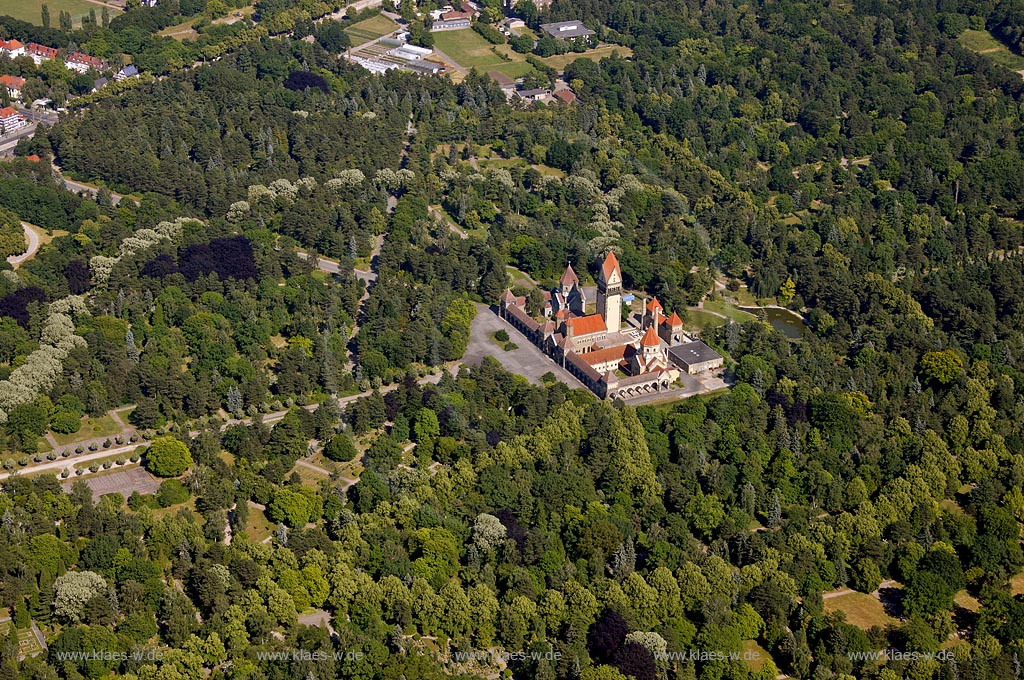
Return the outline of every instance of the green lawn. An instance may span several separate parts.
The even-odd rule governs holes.
[[[352,42],[353,48],[392,32],[398,27],[389,17],[379,14],[351,25],[343,30],[348,35]]]
[[[248,511],[247,520],[245,529],[246,533],[253,542],[261,542],[273,534],[277,526],[267,519],[262,511],[255,507],[249,506]]]
[[[120,428],[108,414],[98,418],[83,417],[81,429],[77,433],[67,434],[53,433],[54,438],[60,447],[80,441],[103,437],[113,437],[120,432]]]
[[[747,312],[738,309],[730,304],[720,300],[707,300],[704,304],[704,308],[709,311],[716,312],[724,315],[738,322],[747,322],[757,317]]]
[[[512,51],[509,45],[493,46],[474,30],[469,29],[434,32],[435,48],[443,52],[461,66],[467,69],[475,68],[481,72],[496,71],[515,78],[534,72],[533,67],[525,62],[525,56]],[[495,46],[498,51],[509,56],[512,61],[507,61],[491,50]]]
[[[711,328],[724,325],[725,320],[712,314],[697,310],[687,310],[686,313],[687,320],[685,324],[687,328],[696,328],[700,329]]]
[[[997,64],[1014,71],[1024,70],[1024,57],[1013,52],[1003,43],[986,30],[972,30],[965,30],[959,38],[962,45],[968,49],[991,58]]]
[[[50,14],[52,27],[56,28],[59,24],[59,16],[61,11],[69,12],[76,27],[80,25],[81,17],[88,16],[91,10],[95,10],[97,19],[101,19],[103,6],[87,0],[3,0],[0,7],[0,15],[7,15],[17,19],[42,26],[41,9],[43,4],[47,4]],[[120,10],[113,8],[108,8],[111,18],[120,14]]]

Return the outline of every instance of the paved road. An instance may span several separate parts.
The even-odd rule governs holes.
[[[41,245],[41,241],[36,231],[27,224],[22,221],[22,225],[28,245],[27,251],[20,255],[7,257],[8,263],[15,267],[32,258],[36,253]]]
[[[464,75],[468,75],[469,71],[444,52],[434,47],[434,54],[453,67],[458,72]]]
[[[0,156],[12,153],[14,149],[20,140],[25,137],[30,137],[35,133],[36,125],[30,122],[26,127],[13,134],[0,136]]]
[[[451,231],[455,233],[462,239],[468,238],[468,234],[457,226],[455,223],[450,220],[437,208],[433,206],[429,206],[428,209],[429,214],[439,220],[445,223]]]

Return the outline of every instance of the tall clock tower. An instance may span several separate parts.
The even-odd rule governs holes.
[[[620,267],[614,252],[610,250],[602,264],[597,283],[597,313],[603,315],[608,333],[615,333],[620,330],[621,322],[622,298],[622,280]]]

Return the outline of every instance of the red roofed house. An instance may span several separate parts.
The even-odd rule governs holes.
[[[26,119],[12,107],[8,107],[0,108],[0,133],[6,134],[26,126]]]
[[[6,87],[11,97],[15,99],[20,99],[21,95],[21,91],[25,83],[25,79],[17,76],[9,75],[2,75],[0,78],[0,86]]]
[[[56,59],[59,51],[55,48],[45,46],[35,43],[29,43],[25,48],[25,53],[32,58],[36,65],[38,65],[45,61]]]
[[[565,337],[572,341],[573,349],[578,353],[584,353],[590,350],[596,345],[601,343],[608,337],[608,331],[604,317],[599,314],[570,318],[565,321]]]
[[[568,104],[576,103],[577,98],[574,92],[570,89],[566,88],[558,89],[553,92],[553,96]]]
[[[0,40],[0,54],[5,55],[13,59],[25,54],[25,47],[21,42],[16,39],[7,40]]]
[[[91,69],[99,72],[108,70],[109,66],[106,60],[90,56],[80,52],[73,52],[66,58],[65,63],[66,67],[79,73],[85,73]]]

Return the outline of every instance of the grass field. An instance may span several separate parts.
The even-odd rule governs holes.
[[[764,664],[765,660],[772,657],[769,652],[753,640],[747,640],[743,642],[741,653],[741,657],[748,666],[755,672],[760,671]]]
[[[1014,71],[1024,70],[1024,56],[1013,53],[1007,46],[996,38],[989,32],[985,30],[972,30],[965,30],[959,38],[962,45],[968,49],[988,57],[994,62],[1004,67]]]
[[[383,15],[376,15],[345,28],[344,32],[348,35],[352,42],[353,48],[385,35],[395,30],[397,26],[391,19]]]
[[[716,312],[724,315],[738,322],[742,323],[756,318],[755,316],[747,312],[738,309],[729,303],[719,300],[707,300],[704,304],[704,308],[709,311]]]
[[[853,592],[824,600],[824,608],[827,613],[841,611],[845,613],[847,622],[862,629],[867,630],[876,625],[883,628],[890,624],[894,625],[898,624],[898,620],[888,615],[879,600],[871,595],[857,592]]]
[[[157,33],[158,36],[175,38],[180,41],[197,39],[198,33],[194,27],[196,23],[204,17],[193,17],[179,24],[167,27]],[[231,9],[226,16],[213,20],[211,24],[230,24],[251,16],[254,12],[254,6],[251,5],[240,9]],[[235,17],[236,13],[241,14],[241,17]]]
[[[119,433],[120,429],[109,415],[105,415],[98,418],[83,417],[81,429],[77,433],[67,434],[53,433],[54,438],[58,445],[65,446],[75,442],[102,437],[112,437]]]
[[[1014,576],[1010,579],[1011,593],[1014,596],[1024,594],[1024,573],[1021,573]]]
[[[725,320],[715,315],[697,310],[687,310],[686,315],[687,319],[686,326],[701,329],[717,327],[725,324]]]
[[[245,530],[247,535],[255,542],[261,542],[272,534],[277,527],[268,520],[263,512],[259,508],[249,505]]]
[[[17,634],[20,656],[28,656],[37,654],[43,651],[36,638],[30,629],[18,629]],[[12,624],[11,620],[0,623],[0,635],[4,640],[9,635],[9,631]]]
[[[492,45],[472,29],[462,29],[458,30],[434,32],[435,48],[443,52],[461,66],[467,69],[475,68],[479,71],[497,71],[515,79],[535,71],[525,60],[525,56],[512,51],[508,45],[496,46],[503,54],[508,54],[512,61],[506,61],[492,50]]]
[[[613,52],[617,52],[621,57],[632,57],[632,50],[627,47],[616,45],[607,45],[589,50],[583,53],[575,53],[571,52],[563,55],[557,55],[541,59],[542,62],[555,69],[561,72],[569,64],[580,58],[586,58],[596,62],[603,58],[611,56]]]
[[[81,17],[89,15],[90,10],[95,10],[98,20],[102,15],[102,5],[86,0],[4,0],[0,5],[0,15],[7,15],[17,19],[42,26],[41,9],[43,4],[47,4],[50,14],[52,27],[56,28],[59,24],[59,16],[61,11],[69,12],[76,27],[81,24]],[[120,10],[108,8],[111,18],[119,14]]]

